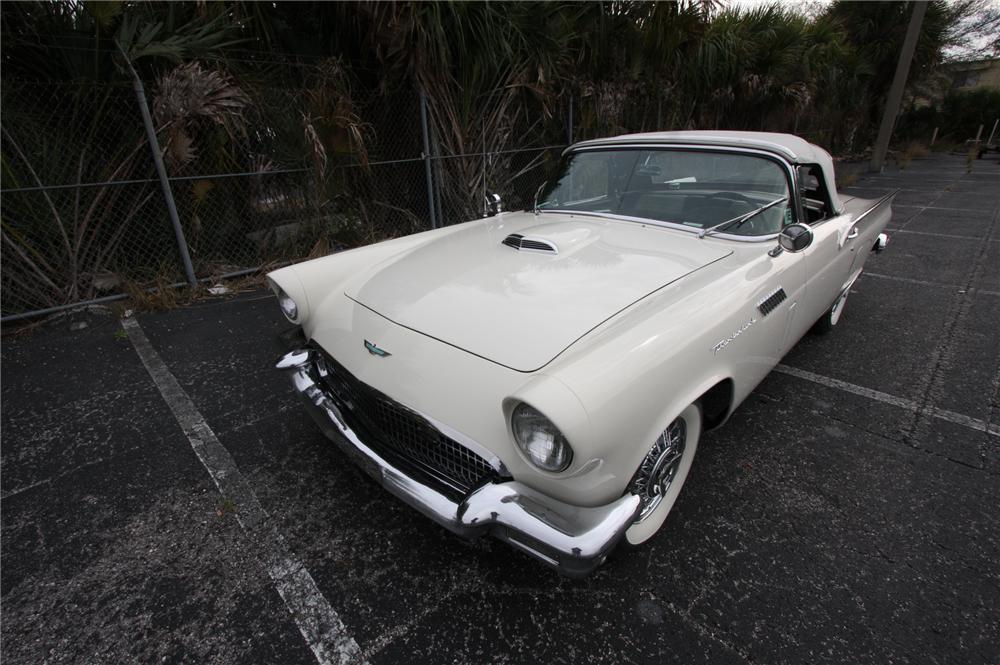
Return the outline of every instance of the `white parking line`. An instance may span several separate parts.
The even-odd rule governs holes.
[[[952,289],[959,293],[966,292],[964,287],[958,285],[934,282],[898,276],[877,273],[866,271],[861,273],[861,277],[872,277],[880,279],[884,279],[917,285],[939,288]],[[996,291],[974,288],[968,288],[967,292],[981,295],[1000,296],[1000,291]]]
[[[932,206],[926,206],[907,204],[901,204],[893,202],[892,208],[913,208],[921,210],[935,210],[959,212],[970,212],[984,215],[989,213],[989,210],[963,208]]]
[[[1000,437],[1000,425],[993,424],[958,413],[934,407],[927,407],[923,409],[915,401],[821,375],[782,364],[775,366],[775,371],[824,386],[837,389],[880,402],[892,405],[915,413],[922,410],[929,416],[963,426],[995,436]]]
[[[222,495],[235,502],[237,519],[256,555],[264,565],[275,587],[316,659],[322,665],[364,663],[360,648],[348,631],[337,613],[320,591],[310,573],[294,554],[269,520],[266,512],[228,451],[221,443],[148,340],[136,319],[127,317],[121,323],[140,358],[198,457]]]
[[[916,175],[925,176],[919,179],[930,185],[938,184],[943,185],[949,184],[961,180],[968,180],[963,176],[968,176],[972,178],[979,177],[992,177],[992,174],[960,174],[964,177],[945,179],[941,179],[939,171],[936,169],[919,172],[911,172],[911,176]],[[864,182],[876,182],[886,180],[898,180],[906,182],[911,182],[916,178],[906,176],[883,174],[869,174],[864,177]],[[941,182],[934,182],[939,178]]]
[[[934,232],[929,232],[910,230],[903,228],[885,228],[886,232],[893,233],[898,233],[919,235],[952,239],[969,240],[992,242],[1000,242],[1000,239],[986,239],[976,236],[950,234]]]
[[[902,193],[927,193],[927,188],[906,188],[882,186],[866,182],[862,184],[857,184],[842,188],[840,191],[845,194],[854,195],[847,190],[871,190],[894,191]]]

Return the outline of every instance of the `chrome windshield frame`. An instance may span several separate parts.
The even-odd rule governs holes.
[[[797,203],[800,199],[798,185],[793,163],[780,154],[760,149],[719,146],[709,146],[701,144],[624,142],[619,144],[611,143],[589,146],[571,147],[564,150],[563,157],[579,152],[608,151],[623,149],[660,150],[667,151],[699,151],[726,154],[751,155],[774,162],[784,171],[793,215],[795,222],[799,222],[800,212]],[[704,229],[686,225],[681,223],[610,213],[537,207],[534,214],[552,213],[590,216],[679,230],[699,235]],[[779,233],[756,236],[750,236],[720,232],[704,237],[744,242],[769,242],[778,237]]]

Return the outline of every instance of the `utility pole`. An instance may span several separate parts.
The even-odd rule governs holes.
[[[906,82],[918,39],[922,23],[928,4],[925,0],[918,0],[913,3],[913,9],[895,73],[887,98],[871,161],[870,170],[877,173],[882,170],[897,115],[898,115]]]

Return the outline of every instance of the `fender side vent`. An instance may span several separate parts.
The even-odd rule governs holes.
[[[779,306],[787,297],[782,287],[779,287],[766,297],[757,303],[757,306],[762,315],[766,316]]]
[[[520,234],[509,234],[501,243],[520,251],[533,251],[554,254],[558,253],[557,247],[549,241],[541,238],[526,237]]]

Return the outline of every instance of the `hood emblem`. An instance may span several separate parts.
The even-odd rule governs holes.
[[[375,344],[367,340],[364,340],[364,346],[369,353],[376,356],[381,357],[387,357],[392,355],[392,354],[379,347]]]

